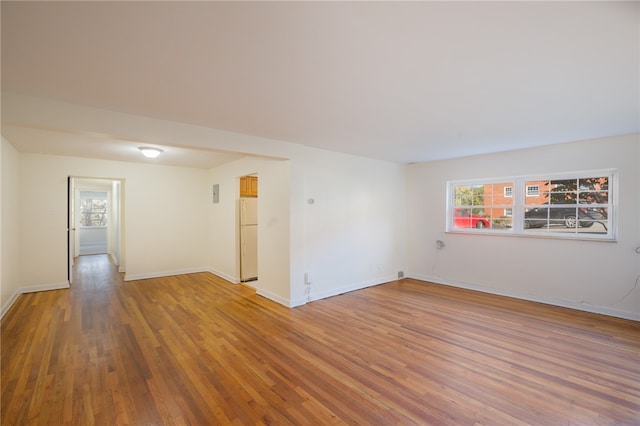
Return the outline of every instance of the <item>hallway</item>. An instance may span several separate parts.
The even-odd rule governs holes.
[[[88,255],[78,256],[75,261],[72,271],[73,277],[73,284],[70,284],[74,291],[79,290],[87,291],[104,290],[116,282],[121,278],[121,273],[117,273],[117,266],[114,265],[108,254],[98,254],[96,255]]]

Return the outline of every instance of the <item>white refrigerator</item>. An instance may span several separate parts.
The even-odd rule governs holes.
[[[257,246],[257,231],[258,227],[257,218],[257,198],[247,197],[240,197],[240,278],[242,282],[257,280],[258,275],[257,258],[258,253]]]

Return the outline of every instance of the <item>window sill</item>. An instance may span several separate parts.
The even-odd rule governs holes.
[[[446,234],[469,235],[504,236],[509,237],[532,238],[538,238],[571,241],[585,241],[608,242],[617,242],[617,237],[613,236],[589,234],[570,234],[558,232],[525,233],[516,233],[508,230],[498,231],[476,230],[470,229],[472,230],[451,230],[445,231]]]

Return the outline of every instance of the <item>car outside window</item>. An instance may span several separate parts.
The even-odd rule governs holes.
[[[491,229],[495,230],[511,228],[511,218],[504,213],[513,206],[513,199],[505,189],[514,185],[510,182],[496,182],[498,183],[464,184],[452,185],[453,207],[453,217],[451,229],[467,229],[484,230]]]
[[[556,232],[582,234],[607,234],[609,226],[609,186],[611,178],[606,175],[597,175],[582,178],[562,179],[552,179],[541,181],[539,186],[541,190],[536,200],[526,200],[523,228],[527,233],[536,232]]]

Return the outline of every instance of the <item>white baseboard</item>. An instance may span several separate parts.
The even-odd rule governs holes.
[[[232,283],[233,284],[238,284],[241,282],[240,281],[237,277],[233,277],[222,272],[214,269],[215,268],[207,268],[207,271],[223,279]]]
[[[10,299],[3,305],[0,314],[0,318],[4,317],[4,316],[13,305],[17,299],[21,294],[36,292],[53,290],[66,289],[70,288],[70,285],[68,281],[56,283],[22,287],[18,288],[12,295]]]
[[[554,298],[493,289],[467,283],[444,280],[439,277],[433,277],[416,274],[407,274],[407,278],[411,278],[432,283],[467,289],[492,294],[509,297],[573,309],[583,311],[631,320],[640,321],[640,313],[626,311],[604,306],[591,305],[591,304]]]
[[[261,288],[256,288],[256,294],[262,296],[275,302],[288,307],[293,307],[288,299],[282,297],[274,293],[260,289]],[[242,283],[238,277],[233,277],[209,267],[207,271],[235,285]],[[253,281],[249,284],[254,284],[259,281]]]
[[[292,299],[290,300],[288,305],[285,306],[292,308],[304,305],[310,301],[307,297],[300,297],[302,298]]]
[[[158,278],[170,276],[188,274],[204,272],[210,272],[210,269],[206,267],[197,267],[195,268],[191,268],[176,270],[172,270],[152,272],[147,273],[135,274],[125,274],[124,281],[130,281],[146,279],[154,278]]]
[[[386,283],[397,280],[397,277],[391,275],[348,285],[319,292],[315,292],[314,289],[313,284],[311,284],[310,295],[290,300],[286,306],[293,307],[300,306],[306,304],[307,302],[319,300],[338,295]]]
[[[256,289],[256,294],[257,294],[287,307],[293,307],[291,304],[290,300],[282,297],[276,294],[266,291],[262,289]]]
[[[320,292],[315,292],[312,283],[311,288],[310,301],[318,300],[361,289],[397,280],[397,276],[385,276],[387,277],[382,277],[357,283],[350,284],[345,286]]]
[[[17,299],[22,293],[21,294],[18,290],[12,294],[12,295],[10,299],[3,305],[0,314],[0,318],[4,317],[4,316],[13,305]]]
[[[304,305],[309,302],[319,300],[338,295],[393,281],[397,280],[397,277],[393,276],[388,276],[351,284],[337,288],[331,289],[324,291],[314,293],[312,284],[310,295],[294,299],[286,299],[274,294],[261,290],[257,290],[257,293],[274,301],[290,308]]]

